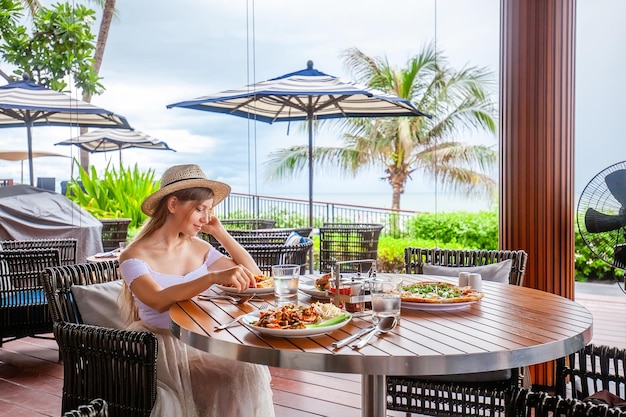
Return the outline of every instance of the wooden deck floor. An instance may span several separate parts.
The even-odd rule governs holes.
[[[59,416],[61,407],[62,373],[62,366],[58,361],[58,353],[55,340],[35,338],[25,338],[4,344],[0,351],[0,416],[22,417],[29,416]],[[356,417],[361,415],[360,404],[360,377],[355,375],[296,371],[271,368],[276,417],[352,416]],[[604,295],[581,293],[577,292],[577,300],[591,311],[594,317],[594,343],[626,348],[626,294]],[[388,412],[388,416],[400,416],[404,413]]]

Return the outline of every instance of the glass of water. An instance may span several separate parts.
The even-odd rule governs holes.
[[[286,264],[284,265],[272,265],[272,275],[274,282],[274,293],[279,303],[295,303],[297,299],[298,286],[300,271],[300,265]]]
[[[401,308],[401,295],[403,280],[399,277],[384,277],[380,276],[370,281],[370,291],[372,303],[373,318],[373,322],[376,323],[383,317],[396,317],[399,321]]]

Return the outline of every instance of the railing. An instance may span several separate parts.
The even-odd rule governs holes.
[[[216,207],[216,215],[223,219],[249,218],[268,219],[277,221],[275,227],[308,227],[308,212],[309,206],[307,200],[283,198],[235,193],[231,193],[224,201]],[[407,210],[393,211],[389,209],[327,202],[315,201],[313,205],[313,225],[317,228],[326,223],[338,223],[343,222],[384,224],[382,235],[397,237],[405,236],[408,232],[407,228],[409,220],[416,212]]]

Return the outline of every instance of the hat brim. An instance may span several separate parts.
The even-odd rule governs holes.
[[[205,179],[189,179],[170,184],[160,189],[147,197],[140,206],[143,213],[149,216],[153,215],[161,199],[170,194],[177,191],[190,188],[208,188],[212,190],[213,194],[213,207],[214,207],[226,198],[230,194],[231,188],[230,186],[222,182]]]

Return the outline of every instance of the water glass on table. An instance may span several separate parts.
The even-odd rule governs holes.
[[[370,291],[372,303],[373,322],[376,323],[385,317],[396,317],[399,321],[401,308],[401,295],[403,282],[401,277],[378,277],[370,281]]]
[[[274,265],[271,267],[272,271],[272,275],[274,282],[274,294],[278,303],[295,303],[297,300],[298,287],[300,271],[300,265],[286,264],[284,265]]]

